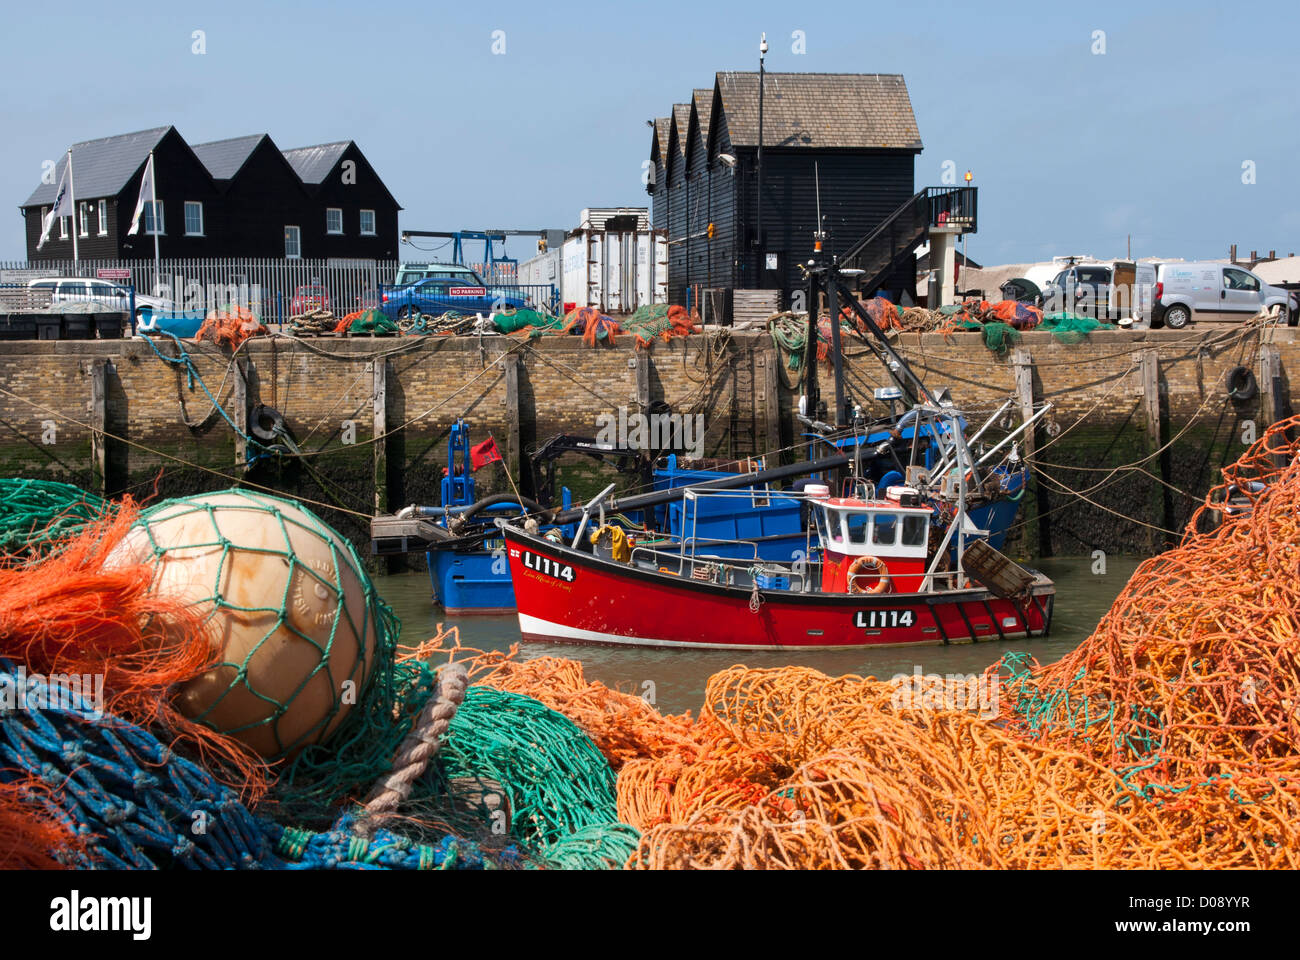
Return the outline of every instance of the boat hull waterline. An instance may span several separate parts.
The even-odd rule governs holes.
[[[1026,600],[998,598],[981,587],[922,594],[838,594],[776,590],[760,591],[757,612],[751,612],[752,591],[747,587],[721,585],[613,562],[506,527],[507,553],[516,595],[521,634],[524,640],[615,645],[753,650],[770,649],[832,649],[877,646],[925,645],[1044,636],[1049,630],[1055,589],[1051,581],[1039,573]]]

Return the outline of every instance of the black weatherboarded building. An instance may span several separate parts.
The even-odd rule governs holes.
[[[147,216],[135,236],[128,234],[148,156],[153,151],[159,208],[157,221],[159,254],[165,258],[304,258],[393,259],[398,255],[398,204],[359,149],[351,140],[281,151],[265,133],[190,146],[172,126],[73,144],[71,151],[77,215],[55,224],[42,250],[36,251],[43,219],[54,199],[65,160],[60,160],[50,183],[43,182],[22,205],[28,260],[72,260],[74,229],[81,260],[150,259],[154,256],[153,220]]]
[[[904,80],[900,75],[866,74],[766,73],[764,77],[761,238],[759,231],[758,141],[759,109],[758,72],[718,72],[712,89],[695,89],[689,103],[675,105],[670,116],[655,121],[650,153],[653,226],[666,230],[669,242],[668,282],[670,302],[686,303],[688,288],[778,289],[787,305],[793,289],[804,286],[796,263],[808,259],[816,227],[818,178],[827,251],[842,252],[876,228],[914,195],[914,162],[923,147]],[[915,295],[915,262],[903,262],[881,286],[895,294]]]

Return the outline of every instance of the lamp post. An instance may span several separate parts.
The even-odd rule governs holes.
[[[967,267],[967,235],[964,231],[962,235],[963,249],[962,253],[963,259],[961,269],[961,274],[962,286],[965,287],[965,275]],[[969,168],[964,175],[964,180],[967,187],[970,187],[973,180],[973,174]]]
[[[756,159],[756,229],[755,244],[757,251],[756,287],[761,289],[765,264],[764,257],[762,203],[762,175],[765,55],[768,49],[765,32],[761,36],[760,45],[758,109],[758,141]]]

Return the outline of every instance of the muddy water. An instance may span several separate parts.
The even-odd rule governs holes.
[[[1087,558],[1055,558],[1031,564],[1055,580],[1057,595],[1051,637],[1044,639],[896,649],[872,648],[838,651],[746,651],[666,650],[556,644],[528,643],[521,647],[524,658],[549,655],[580,659],[585,665],[587,676],[627,692],[652,693],[659,709],[666,712],[698,711],[708,675],[737,663],[759,668],[795,664],[806,665],[832,675],[851,673],[887,678],[921,668],[923,673],[962,674],[978,672],[1010,650],[1026,650],[1043,662],[1055,661],[1088,636],[1129,578],[1139,559],[1111,556],[1103,574],[1093,574],[1093,561]],[[472,617],[448,618],[431,602],[429,580],[423,572],[378,578],[378,590],[402,620],[402,642],[410,646],[434,634],[439,622],[457,625],[464,645],[485,649],[507,649],[519,639],[516,617]]]

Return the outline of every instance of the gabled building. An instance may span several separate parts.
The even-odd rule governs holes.
[[[818,184],[827,251],[843,251],[869,233],[914,195],[914,163],[922,145],[903,77],[896,75],[856,74],[766,73],[764,85],[761,235],[757,161],[759,105],[757,72],[719,72],[710,91],[695,90],[690,104],[674,106],[664,146],[657,125],[650,163],[667,174],[666,190],[651,189],[655,225],[664,224],[669,238],[669,295],[671,302],[685,302],[688,288],[779,289],[787,305],[792,291],[804,285],[797,265],[810,254],[817,225]],[[915,262],[902,264],[882,287],[915,296]],[[661,218],[659,204],[667,206],[667,215]]]
[[[53,202],[65,161],[21,204],[29,261],[72,260],[74,229],[80,259],[152,259],[157,235],[159,254],[165,258],[306,258],[391,259],[397,256],[397,218],[400,207],[353,142],[281,151],[265,133],[190,146],[171,126],[74,144],[71,151],[76,215],[56,224],[41,251],[36,249],[44,216]],[[153,151],[158,210],[147,209],[139,232],[128,234],[148,157]]]

